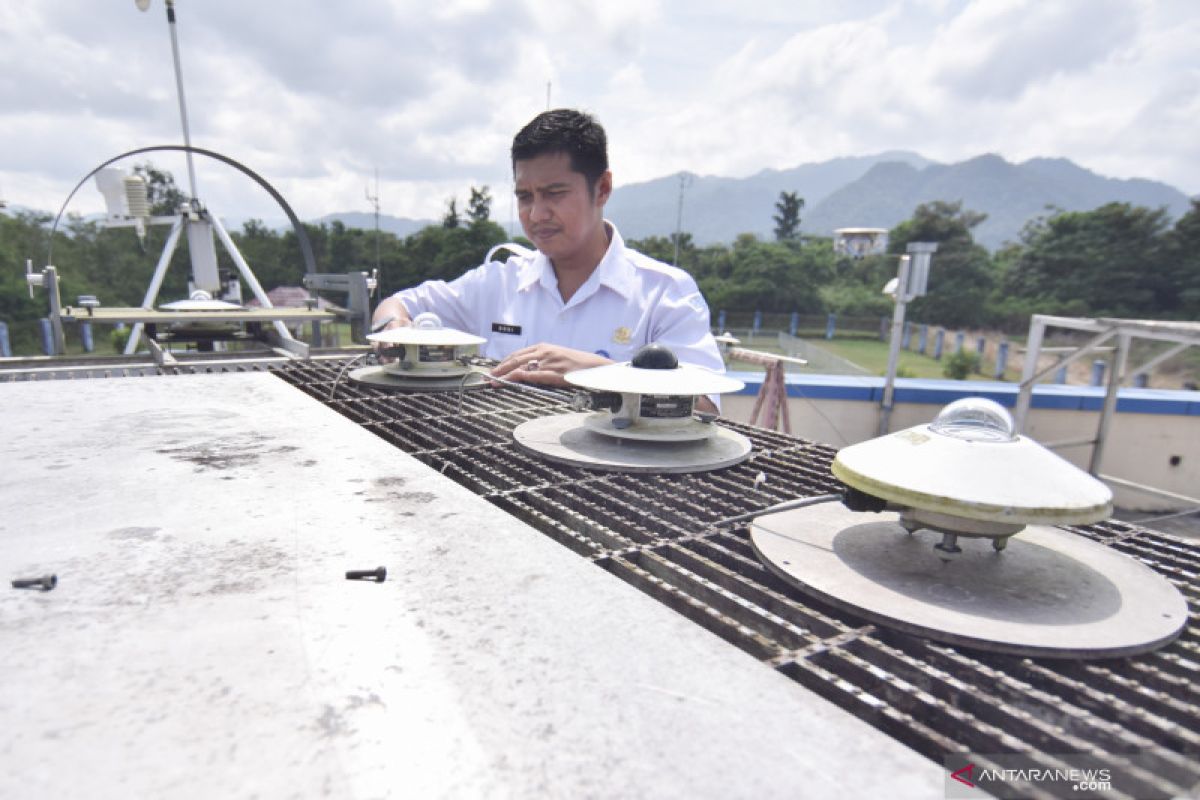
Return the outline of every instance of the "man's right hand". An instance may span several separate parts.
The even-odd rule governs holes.
[[[407,326],[411,324],[411,319],[404,304],[397,298],[393,296],[385,299],[379,303],[372,317],[371,332],[376,333],[394,328]]]
[[[377,333],[387,330],[411,325],[411,319],[404,304],[397,298],[393,296],[385,299],[379,303],[372,317],[371,333]],[[377,355],[387,346],[379,342],[373,342],[373,348]],[[380,361],[385,362],[392,360],[381,356]]]

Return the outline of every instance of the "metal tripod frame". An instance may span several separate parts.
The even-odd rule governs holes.
[[[150,309],[154,306],[166,272],[176,249],[185,224],[199,223],[201,219],[189,220],[189,214],[198,213],[201,218],[211,224],[223,246],[237,267],[239,273],[263,308],[274,308],[273,304],[219,219],[204,209],[198,212],[182,211],[176,216],[142,303],[143,308]],[[134,324],[124,351],[124,355],[134,355],[143,329],[143,323],[139,322]],[[292,335],[281,321],[277,320],[272,323],[281,340],[293,341]]]

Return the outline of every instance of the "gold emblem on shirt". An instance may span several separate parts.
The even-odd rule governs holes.
[[[628,344],[631,338],[631,331],[626,327],[623,326],[616,329],[613,334],[613,342],[619,344]]]

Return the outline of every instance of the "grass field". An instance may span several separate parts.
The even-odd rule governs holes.
[[[887,366],[889,348],[886,342],[858,339],[832,340],[821,340],[819,346],[839,357],[855,363],[874,375],[884,376]],[[898,365],[898,374],[908,377],[931,378],[943,378],[941,362],[927,356],[901,350]]]
[[[882,376],[886,373],[889,350],[888,343],[871,339],[808,340],[810,345],[817,347],[859,366],[871,375]],[[898,362],[898,377],[905,377],[942,379],[944,363],[931,357],[901,349]],[[761,336],[752,340],[743,340],[743,347],[770,353],[783,353],[773,337]],[[990,358],[984,358],[983,374],[969,376],[969,380],[991,380],[995,362]],[[737,361],[730,368],[742,371],[763,371],[763,367]],[[1005,378],[1014,381],[1020,377],[1016,372],[1010,369]],[[788,371],[812,372],[812,368],[796,367]]]
[[[889,347],[886,342],[858,339],[820,341],[819,346],[840,357],[857,364],[875,375],[884,376],[887,366]],[[943,362],[915,352],[900,350],[898,364],[898,375],[902,377],[931,378],[944,378]],[[992,380],[995,364],[994,359],[985,357],[982,366],[983,374],[969,376],[971,380]],[[1014,380],[1020,377],[1010,369],[1005,379]]]

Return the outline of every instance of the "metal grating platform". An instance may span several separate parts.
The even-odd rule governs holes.
[[[1102,661],[1070,662],[1001,656],[942,645],[875,626],[807,598],[772,575],[752,554],[747,528],[716,529],[715,521],[788,499],[841,490],[828,471],[835,450],[777,433],[723,421],[753,440],[756,454],[744,464],[710,473],[650,476],[591,472],[541,461],[520,451],[511,439],[511,428],[532,417],[568,409],[567,401],[510,388],[483,390],[457,394],[394,394],[341,382],[329,398],[343,362],[291,362],[269,367],[276,375],[782,673],[940,764],[947,754],[971,753],[982,768],[979,755],[1021,753],[1028,764],[1048,770],[1063,767],[1056,755],[1088,753],[1114,769],[1111,797],[1176,797],[1200,783],[1200,548],[1192,543],[1114,521],[1069,529],[1141,560],[1176,584],[1190,604],[1190,623],[1176,643],[1149,655]],[[1011,784],[1030,797],[1051,797],[1034,784]]]

